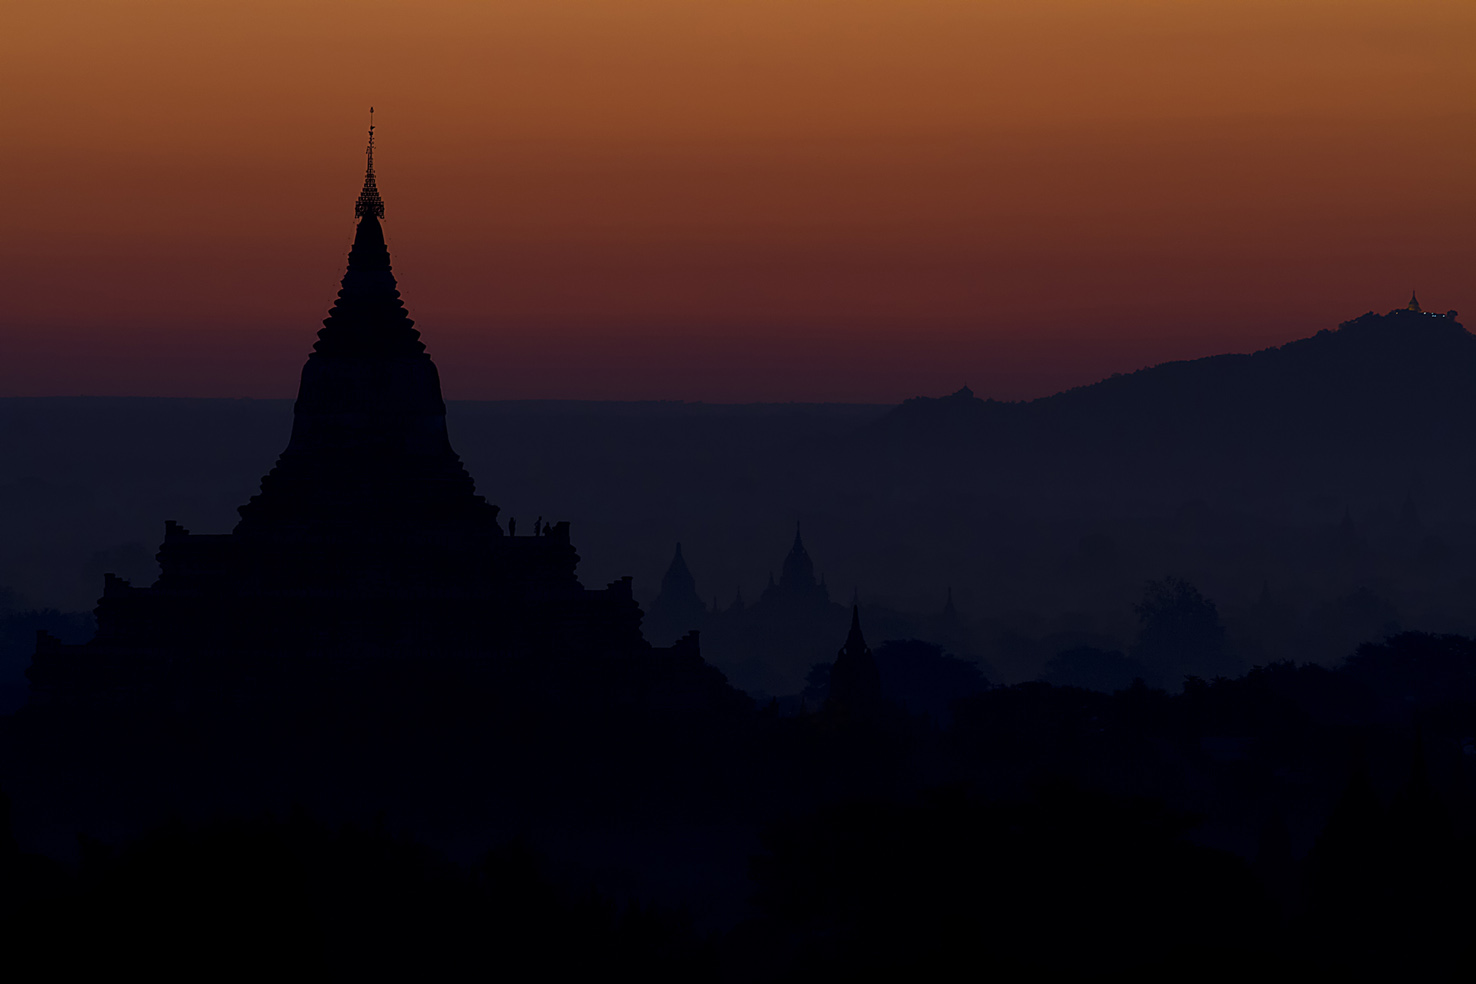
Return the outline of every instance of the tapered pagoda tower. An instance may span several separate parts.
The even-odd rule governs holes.
[[[581,658],[652,652],[640,634],[641,614],[625,578],[597,591],[580,586],[567,522],[544,526],[533,536],[511,536],[498,523],[498,508],[481,497],[450,443],[438,373],[400,298],[384,236],[384,207],[374,170],[374,130],[371,124],[366,175],[355,209],[356,231],[338,296],[303,367],[290,440],[230,535],[198,535],[168,521],[158,557],[162,575],[151,586],[136,586],[108,574],[96,613],[99,632],[89,644],[67,647],[43,635],[30,674],[34,694],[51,697],[147,688],[163,680],[218,678],[276,661],[405,658]],[[686,656],[695,656],[695,637],[680,643]]]
[[[438,373],[401,301],[381,223],[385,212],[374,169],[374,138],[371,124],[364,185],[355,207],[357,227],[341,288],[302,372],[291,440],[257,496],[242,508],[237,534],[254,537],[335,536],[340,529],[354,536],[451,533],[476,536],[499,535],[495,508],[474,494],[473,483],[450,444]]]

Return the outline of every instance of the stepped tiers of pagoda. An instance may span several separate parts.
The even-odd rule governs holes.
[[[275,467],[263,480],[261,493],[241,508],[237,535],[299,540],[424,537],[481,539],[500,536],[496,508],[474,493],[473,483],[449,441],[438,373],[400,299],[378,217],[371,213],[360,219],[341,290],[302,372],[291,438]]]
[[[264,657],[495,656],[600,656],[653,652],[640,633],[641,614],[626,578],[596,591],[580,585],[567,522],[535,527],[534,535],[513,536],[499,524],[498,509],[479,495],[448,438],[439,375],[400,299],[382,229],[383,204],[374,179],[371,141],[369,167],[356,212],[359,221],[341,289],[302,371],[290,441],[256,495],[240,509],[240,523],[228,535],[199,535],[170,521],[158,557],[162,574],[152,586],[137,586],[109,575],[96,611],[98,631],[91,643],[70,647],[42,637],[30,674],[35,695],[43,697],[142,685],[141,677],[218,658],[229,665]],[[695,635],[678,644],[688,658],[696,654]]]

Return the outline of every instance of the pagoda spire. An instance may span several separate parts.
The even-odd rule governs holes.
[[[495,508],[474,493],[474,485],[448,440],[439,376],[400,297],[381,223],[384,212],[373,169],[374,127],[371,116],[364,187],[355,205],[356,226],[341,287],[302,371],[291,437],[275,468],[263,480],[261,492],[240,509],[239,533],[273,535],[282,529],[436,530],[499,537]]]
[[[813,563],[802,541],[800,525],[797,520],[794,540],[790,551],[783,563],[780,581],[787,589],[800,588],[811,591],[816,585],[816,581]]]
[[[860,625],[858,604],[853,606],[850,630],[844,646],[839,652],[831,667],[830,688],[826,703],[826,711],[844,720],[855,722],[873,720],[879,716],[883,702],[880,676],[873,654],[865,642]]]
[[[1420,305],[1418,301],[1416,292],[1412,290],[1411,298],[1406,310],[1417,313],[1423,313]]]
[[[370,106],[370,121],[366,154],[367,158],[366,173],[363,186],[355,206],[355,218],[361,218],[372,215],[376,218],[383,218],[385,213],[382,199],[378,191],[374,169],[374,138],[373,107]]]
[[[853,603],[853,610],[851,624],[845,645],[841,651],[842,655],[851,654],[870,653],[863,636],[859,618],[859,601]]]

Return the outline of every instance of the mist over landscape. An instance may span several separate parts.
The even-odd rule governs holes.
[[[1083,645],[1127,651],[1137,640],[1136,605],[1150,579],[1183,577],[1218,605],[1238,666],[1288,659],[1333,664],[1359,645],[1401,630],[1476,633],[1476,515],[1465,492],[1476,478],[1476,341],[1452,318],[1399,311],[1361,318],[1275,349],[1157,366],[1027,403],[999,403],[965,391],[900,405],[553,402],[450,402],[451,435],[479,489],[521,522],[569,520],[578,537],[581,578],[594,585],[632,574],[636,596],[649,608],[678,541],[708,608],[757,599],[789,549],[796,521],[834,602],[859,599],[897,638],[925,637],[951,590],[961,625],[945,643],[984,663],[998,683],[1035,679],[1057,652]],[[7,399],[0,448],[11,477],[3,487],[6,553],[0,579],[30,607],[86,612],[106,571],[146,585],[154,580],[161,517],[198,532],[228,531],[291,423],[289,401]],[[807,661],[744,681],[757,693],[796,693],[821,647]]]

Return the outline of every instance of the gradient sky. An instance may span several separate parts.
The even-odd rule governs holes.
[[[362,168],[367,106],[376,106],[387,233],[404,297],[442,371],[447,397],[889,401],[971,385],[980,395],[1026,398],[1152,363],[1281,343],[1370,310],[1401,306],[1414,286],[1429,309],[1476,309],[1476,4],[1466,0],[662,0],[92,2],[9,0],[0,8],[1,394],[288,396],[342,274]]]

